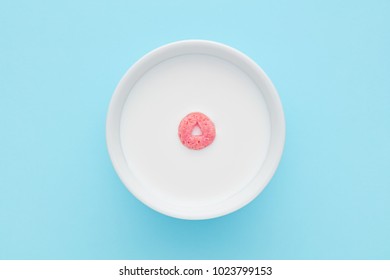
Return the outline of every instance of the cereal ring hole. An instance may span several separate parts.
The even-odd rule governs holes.
[[[202,135],[202,132],[198,124],[193,128],[193,129],[191,133],[191,135],[196,136]]]

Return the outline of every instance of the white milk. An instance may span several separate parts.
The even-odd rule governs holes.
[[[184,55],[175,57],[157,65],[145,74],[131,90],[122,112],[121,131],[122,148],[130,170],[144,187],[170,201],[181,201],[182,205],[205,205],[223,200],[245,187],[258,172],[266,156],[270,137],[270,122],[267,108],[259,89],[249,77],[236,66],[216,57],[205,55]],[[191,150],[182,145],[178,136],[178,127],[182,118],[192,112],[203,112],[214,122],[217,136],[211,145],[201,150]]]

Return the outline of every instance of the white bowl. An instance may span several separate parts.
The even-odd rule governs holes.
[[[185,219],[209,219],[230,213],[246,205],[261,192],[271,179],[279,163],[283,150],[285,138],[285,122],[282,106],[276,90],[271,81],[257,64],[244,54],[228,46],[216,42],[199,40],[189,40],[176,42],[160,47],[144,56],[129,69],[119,83],[112,97],[107,116],[106,131],[108,151],[115,169],[124,184],[140,201],[159,212],[173,217]],[[183,146],[179,140],[177,130],[180,120],[189,113],[196,111],[204,113],[216,124],[216,140],[209,146],[201,150],[191,150]]]

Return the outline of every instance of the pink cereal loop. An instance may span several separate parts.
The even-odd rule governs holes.
[[[182,144],[190,149],[197,150],[203,149],[209,145],[214,141],[216,135],[214,123],[204,114],[199,112],[193,112],[184,117],[180,123],[178,129],[178,135]],[[201,131],[201,135],[193,135],[193,130],[197,125]]]

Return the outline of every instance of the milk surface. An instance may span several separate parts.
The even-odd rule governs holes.
[[[121,144],[129,169],[142,186],[160,197],[177,205],[204,205],[216,203],[233,195],[247,185],[259,171],[266,156],[270,137],[270,120],[266,104],[260,91],[253,81],[241,70],[234,65],[219,58],[207,55],[194,54],[174,57],[157,65],[144,74],[130,91],[122,112],[121,129]],[[201,150],[191,150],[182,145],[178,136],[178,127],[181,119],[191,112],[203,112],[215,123],[216,137],[211,145]]]

